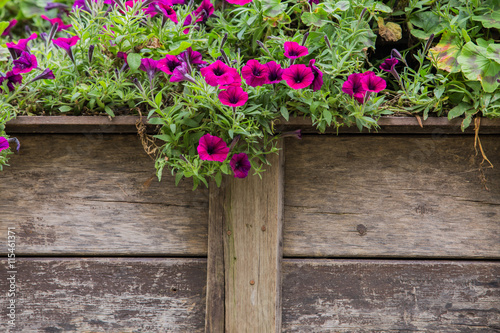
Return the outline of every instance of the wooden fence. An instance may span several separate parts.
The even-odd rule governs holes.
[[[493,332],[500,331],[500,139],[500,122],[484,121],[479,140],[494,168],[480,167],[481,158],[475,154],[473,133],[461,135],[455,124],[430,118],[421,129],[415,119],[384,119],[379,134],[304,135],[302,140],[288,139],[281,142],[283,153],[272,157],[272,164],[262,176],[243,179],[224,178],[222,186],[192,191],[190,179],[175,187],[173,177],[166,175],[160,184],[154,178],[154,164],[142,147],[130,119],[121,118],[109,124],[89,118],[69,126],[71,119],[54,118],[46,123],[22,118],[8,125],[11,136],[15,131],[22,144],[21,154],[12,155],[10,166],[0,173],[0,238],[5,248],[8,227],[16,231],[16,325],[12,332],[213,332]],[[9,330],[7,255],[0,258],[0,331]],[[314,130],[301,120],[293,120],[280,128],[303,128],[306,133]]]

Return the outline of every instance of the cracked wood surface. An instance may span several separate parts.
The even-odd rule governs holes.
[[[386,136],[304,136],[302,140],[289,139],[286,143],[284,249],[284,257],[377,257],[500,258],[500,136],[480,136],[483,147],[494,168],[484,170],[489,191],[484,189],[479,178],[478,162],[480,158],[474,156],[474,136]]]
[[[17,255],[173,255],[204,256],[207,252],[208,190],[202,189],[193,192],[191,180],[183,181],[177,188],[172,177],[166,169],[161,184],[155,176],[154,161],[146,155],[136,135],[106,135],[89,133],[85,135],[18,135],[22,145],[20,155],[11,155],[10,166],[0,173],[0,209],[2,216],[0,223],[0,239],[6,239],[7,226],[15,227],[18,237]]]
[[[450,332],[500,332],[500,266],[499,262],[443,261],[350,260],[284,259],[283,264],[283,332],[356,332],[360,333],[383,332]]]
[[[204,323],[206,268],[206,259],[175,259],[143,258],[139,259],[119,258],[17,258],[16,332],[189,332],[203,332]],[[0,331],[7,332],[7,316],[6,293],[0,294]],[[3,268],[0,272],[0,286],[3,291],[7,290],[7,274]],[[0,265],[6,268],[6,260],[0,260]]]

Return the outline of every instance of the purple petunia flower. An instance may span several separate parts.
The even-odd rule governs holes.
[[[196,80],[190,75],[191,71],[189,69],[187,65],[187,63],[183,62],[183,63],[175,68],[170,79],[170,82],[177,82],[188,81],[193,83],[196,84]]]
[[[1,36],[7,36],[9,35],[12,28],[16,25],[18,21],[15,19],[14,19],[10,21],[9,24],[2,33]]]
[[[15,90],[14,84],[21,84],[22,82],[22,77],[20,74],[16,74],[12,72],[14,71],[8,71],[5,76],[0,76],[0,84],[1,86],[6,79],[8,81],[7,86],[9,90],[11,92]],[[4,91],[1,89],[0,87],[0,91]]]
[[[265,65],[260,63],[254,59],[250,59],[247,63],[241,70],[242,75],[248,85],[252,87],[262,86],[263,85],[269,83],[268,78],[269,72],[269,68]]]
[[[29,52],[30,50],[28,44],[29,41],[35,39],[39,36],[35,33],[34,32],[31,36],[26,39],[20,39],[17,43],[17,44],[13,42],[11,43],[6,43],[6,45],[13,58],[13,59],[17,59],[22,53],[24,51]]]
[[[317,91],[320,90],[323,84],[323,74],[315,65],[314,67],[315,59],[311,59],[309,62],[309,66],[311,69],[314,75],[314,79],[310,86],[313,91]]]
[[[315,78],[314,74],[310,68],[302,64],[297,64],[289,67],[284,70],[282,77],[292,89],[299,89],[307,87],[313,82]]]
[[[21,56],[17,59],[13,61],[14,65],[12,72],[15,74],[26,73],[30,72],[32,70],[38,66],[36,56],[32,55],[27,52],[22,52]]]
[[[178,22],[177,16],[175,10],[171,8],[169,4],[168,5],[166,1],[157,1],[150,5],[150,6],[154,7],[154,9],[162,13],[164,17],[165,18],[169,19],[175,23],[176,25]]]
[[[78,8],[80,8],[82,10],[89,12],[90,10],[86,4],[86,1],[84,0],[75,0],[72,7],[73,9],[74,10]]]
[[[165,58],[160,60],[159,61],[159,66],[163,66],[163,71],[168,74],[173,74],[174,69],[179,66],[181,65],[181,61],[179,61],[178,57],[173,55],[169,55],[167,54]]]
[[[30,83],[43,79],[55,79],[55,77],[51,69],[47,68],[40,74],[30,81]]]
[[[267,80],[268,78],[268,84],[273,84],[278,83],[283,80],[282,76],[284,71],[284,69],[282,69],[280,64],[279,64],[274,61],[269,62],[264,65],[267,66],[268,70],[268,75]]]
[[[287,132],[281,134],[280,137],[284,138],[287,137],[293,137],[300,140],[301,138],[302,140],[302,134],[301,129],[298,129],[298,130]]]
[[[364,103],[364,99],[365,97],[366,91],[363,87],[362,81],[363,77],[363,74],[359,73],[354,73],[350,75],[349,75],[348,79],[344,83],[342,87],[342,91],[355,99],[360,103]]]
[[[203,0],[199,7],[193,11],[193,15],[194,14],[196,18],[196,22],[200,22],[205,23],[209,16],[211,16],[214,12],[214,7],[210,0]]]
[[[308,48],[304,46],[302,46],[296,42],[291,42],[289,41],[284,43],[284,48],[285,50],[284,54],[287,58],[291,59],[295,59],[309,54]]]
[[[383,78],[379,77],[372,72],[373,71],[368,71],[363,73],[363,76],[361,80],[362,88],[367,91],[372,92],[378,93],[386,88],[386,82]]]
[[[73,26],[71,24],[67,25],[65,25],[61,18],[55,18],[51,19],[44,15],[41,15],[41,18],[50,22],[52,26],[53,25],[58,24],[57,32],[68,29],[69,28]]]
[[[230,165],[234,173],[234,176],[238,178],[246,178],[251,167],[248,157],[246,153],[240,153],[232,156],[230,163]]]
[[[160,61],[149,58],[145,58],[141,59],[141,64],[139,68],[141,70],[145,71],[148,77],[150,84],[151,91],[153,88],[153,82],[154,78],[159,71],[166,71],[166,70],[163,65],[160,64]]]
[[[62,38],[62,37],[55,39],[52,40],[54,44],[65,50],[72,61],[75,62],[72,51],[71,47],[75,45],[81,39],[77,36],[74,36],[70,38]]]
[[[45,11],[48,11],[54,9],[65,11],[67,11],[68,6],[66,4],[60,3],[48,2],[45,7]]]
[[[393,72],[395,67],[398,62],[399,61],[395,58],[392,57],[385,60],[384,63],[379,66],[380,68],[381,69],[387,72]]]
[[[200,69],[200,71],[205,80],[210,86],[226,85],[230,84],[234,82],[233,72],[231,71],[231,67],[228,66],[221,61],[219,59],[210,65],[204,68]]]
[[[199,143],[197,150],[201,160],[205,160],[212,161],[222,162],[226,159],[229,152],[229,148],[228,148],[226,143],[220,138],[216,136],[213,136],[207,133],[200,138]]]
[[[207,64],[207,62],[202,60],[202,56],[200,52],[194,51],[190,46],[189,48],[179,54],[177,57],[181,62],[186,62],[189,68],[191,69],[192,65],[203,65]]]
[[[224,90],[220,92],[218,96],[221,103],[225,105],[235,107],[244,105],[248,99],[248,93],[247,93],[240,87],[228,87],[227,90]]]
[[[9,144],[8,140],[4,137],[0,137],[0,152],[9,148]]]

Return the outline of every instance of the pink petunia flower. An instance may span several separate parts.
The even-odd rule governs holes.
[[[363,73],[363,76],[361,80],[362,88],[367,91],[372,92],[378,93],[386,88],[386,81],[382,78],[375,75],[376,74],[370,71],[366,71],[368,72]]]
[[[32,55],[27,52],[22,52],[21,56],[17,59],[13,61],[14,65],[12,72],[15,74],[26,73],[30,72],[32,70],[38,66],[36,56]]]
[[[201,160],[205,160],[212,161],[222,162],[226,159],[229,152],[229,148],[228,148],[226,143],[220,138],[216,136],[213,136],[207,133],[200,138],[199,143],[197,150]]]
[[[364,103],[364,99],[365,97],[366,91],[363,87],[362,81],[363,77],[363,74],[359,73],[354,73],[350,75],[349,75],[348,79],[344,83],[342,87],[342,91],[355,99],[360,103]]]
[[[229,72],[232,76],[233,78],[233,82],[229,83],[231,84],[223,85],[219,86],[219,89],[224,90],[229,88],[230,87],[241,87],[242,81],[241,77],[236,69],[230,67]]]
[[[18,21],[15,19],[14,19],[10,21],[9,24],[2,33],[1,36],[7,36],[9,35],[12,28],[16,25]]]
[[[209,16],[211,16],[214,12],[214,7],[210,0],[203,0],[199,7],[193,11],[194,14],[196,18],[196,22],[200,22],[205,23]]]
[[[11,92],[15,90],[14,84],[21,84],[22,82],[22,77],[20,74],[16,74],[12,71],[10,71],[5,74],[5,76],[0,76],[0,86],[2,85],[5,80],[7,80],[7,86],[9,90]],[[0,91],[4,91],[1,89],[0,87]]]
[[[380,68],[381,69],[387,72],[393,72],[396,65],[398,63],[398,59],[392,57],[385,60],[384,63],[379,66]]]
[[[72,61],[75,62],[72,51],[71,47],[75,45],[81,39],[77,36],[74,36],[70,38],[62,38],[62,37],[55,39],[52,40],[54,44],[65,50]]]
[[[206,67],[201,69],[200,71],[205,80],[209,85],[213,86],[222,85],[226,85],[230,84],[234,82],[234,75],[233,77],[234,72],[231,71],[231,67],[228,66],[221,61],[218,60]]]
[[[315,80],[315,76],[311,69],[303,64],[297,64],[285,69],[282,76],[289,86],[294,89],[301,89],[309,86]]]
[[[273,84],[281,82],[283,80],[282,76],[284,71],[284,69],[282,69],[280,64],[279,64],[274,61],[271,61],[265,64],[268,68],[268,84]]]
[[[55,79],[55,75],[53,73],[51,69],[47,68],[40,74],[30,81],[30,83],[43,79]]]
[[[234,173],[234,176],[238,178],[246,178],[251,167],[248,157],[246,153],[240,153],[232,156],[230,163],[230,165]]]
[[[13,59],[17,59],[22,53],[24,51],[29,52],[30,50],[29,45],[28,47],[28,42],[37,38],[39,36],[35,33],[34,32],[31,36],[26,39],[20,39],[17,43],[17,44],[14,42],[10,43],[6,43],[6,45],[13,58]]]
[[[202,65],[207,64],[207,62],[202,60],[202,56],[200,52],[194,51],[190,46],[189,48],[179,54],[177,57],[181,62],[186,62],[191,71],[192,64],[193,65]]]
[[[9,148],[9,144],[8,140],[4,137],[0,137],[0,152]]]
[[[240,87],[228,87],[227,90],[222,90],[219,94],[218,96],[221,103],[228,106],[235,107],[244,105],[247,102],[248,98],[248,93],[247,93]]]
[[[291,42],[289,41],[284,43],[284,47],[285,51],[284,54],[287,58],[292,59],[294,59],[305,56],[309,54],[308,48],[304,46],[301,46],[299,43],[295,42]]]
[[[314,79],[310,86],[313,91],[317,91],[320,90],[323,84],[323,74],[315,65],[314,67],[315,59],[311,59],[309,62],[309,66],[311,69],[314,75]]]
[[[194,78],[190,75],[191,73],[190,69],[188,68],[187,63],[183,62],[182,61],[181,65],[176,67],[173,71],[172,75],[170,79],[170,82],[177,82],[188,81],[196,84],[196,82]]]
[[[250,59],[247,63],[241,70],[243,78],[245,79],[247,84],[252,87],[262,86],[268,82],[268,78],[269,70],[267,66],[259,63],[256,59]]]
[[[179,66],[181,65],[181,61],[179,61],[178,57],[173,55],[168,55],[167,53],[166,57],[160,60],[158,65],[162,67],[164,72],[168,74],[173,74],[174,69]]]
[[[245,5],[253,1],[254,0],[225,0],[228,2],[232,4],[238,5],[241,6]]]
[[[61,18],[55,18],[51,19],[44,15],[41,15],[41,18],[50,22],[52,26],[53,25],[58,24],[57,32],[68,29],[69,28],[73,26],[71,24],[67,25],[65,25]]]

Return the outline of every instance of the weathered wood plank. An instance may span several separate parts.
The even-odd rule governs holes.
[[[500,332],[500,262],[407,261],[359,260],[294,260],[284,259],[283,264],[283,332],[433,332]]]
[[[250,176],[245,179],[230,179],[225,189],[225,227],[226,233],[224,245],[225,284],[226,332],[281,332],[281,261],[283,193],[283,154],[268,157],[273,166],[266,166],[266,172],[262,174],[262,180],[257,176]]]
[[[16,296],[16,327],[15,332],[203,332],[205,303],[206,259],[171,259],[65,258],[52,259],[44,258],[17,258],[18,270],[16,278],[17,291]],[[7,332],[6,292],[0,294],[1,311],[0,331]],[[6,270],[0,269],[0,288],[6,291]],[[5,268],[6,260],[0,260],[0,265]]]
[[[208,234],[207,275],[207,287],[205,325],[205,333],[216,333],[225,332],[225,279],[224,256],[224,237],[225,213],[224,209],[225,195],[225,189],[227,186],[227,177],[222,180],[221,187],[217,187],[214,181],[210,182]]]
[[[166,169],[164,179],[160,184],[155,177],[154,161],[145,154],[136,135],[89,135],[27,135],[19,136],[22,146],[20,155],[12,155],[10,166],[0,173],[0,209],[2,216],[0,223],[0,239],[5,239],[7,226],[14,226],[19,234],[18,254],[109,255],[179,255],[204,256],[207,252],[208,189],[203,189],[193,192],[191,181],[185,181],[177,187]]]
[[[303,140],[288,140],[286,150],[284,248],[284,257],[431,257],[454,258],[500,258],[500,137],[482,135],[481,139],[485,152],[496,168],[484,170],[489,191],[484,189],[479,178],[478,159],[474,159],[473,137],[445,136],[342,136],[338,137],[316,136],[305,136]]]
[[[118,116],[111,119],[103,116],[20,116],[8,122],[6,127],[8,134],[23,133],[132,133],[137,133],[135,125],[140,116]],[[455,118],[450,121],[445,117],[431,117],[424,121],[422,128],[415,117],[399,117],[389,116],[380,118],[378,122],[380,129],[371,133],[375,133],[446,133],[462,134],[460,126],[463,119]],[[306,133],[317,133],[316,127],[312,125],[311,118],[293,117],[288,121],[281,119],[277,120],[274,127],[278,132],[301,129]],[[482,118],[481,123],[481,134],[500,134],[500,119],[492,119]],[[338,128],[339,133],[360,133],[356,126],[343,127]],[[153,131],[156,125],[148,125],[146,117],[142,117],[142,121],[147,125],[149,131]],[[327,128],[326,133],[336,133],[337,129],[333,128]],[[473,133],[473,125],[464,132],[469,134]],[[369,133],[365,128],[362,133]]]

